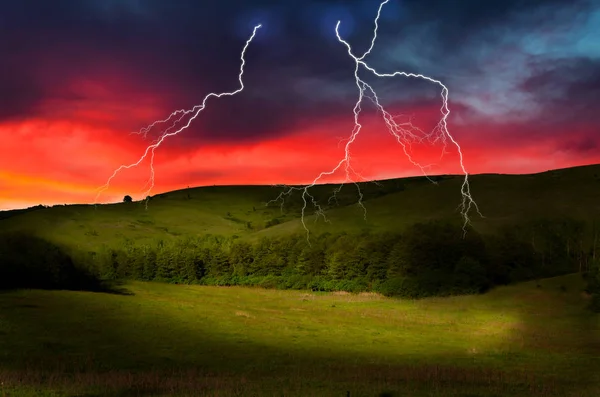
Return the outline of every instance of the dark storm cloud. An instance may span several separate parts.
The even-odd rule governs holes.
[[[36,109],[39,105],[44,96],[43,88],[30,79],[28,75],[24,73],[19,73],[14,71],[5,65],[0,65],[0,120],[11,120],[29,117]]]
[[[571,152],[582,155],[589,154],[596,152],[600,149],[600,137],[584,137],[580,139],[570,139],[565,142],[561,144],[560,148],[562,151]]]
[[[544,110],[543,113],[544,117],[540,118],[540,124],[546,126],[559,123],[561,127],[598,122],[598,106],[597,101],[600,94],[600,59],[578,58],[570,58],[535,66],[537,73],[523,83],[522,89],[529,92],[535,93],[536,100]]]
[[[432,1],[414,3],[410,17],[411,22],[394,32],[391,27],[384,26],[382,30],[380,53],[374,56],[373,63],[383,70],[397,69],[422,73],[442,80],[450,88],[451,100],[468,106],[482,117],[493,122],[530,121],[544,112],[540,108],[539,93],[532,90],[524,90],[525,83],[546,70],[542,65],[552,65],[577,58],[595,60],[600,59],[600,29],[600,1],[582,1],[566,2],[552,1],[460,2],[460,7],[448,2]],[[558,74],[549,84],[556,90],[562,85],[569,84],[573,76]],[[585,84],[585,76],[577,76],[578,80]],[[572,101],[579,102],[579,98],[573,96]],[[547,112],[546,119],[553,114]]]
[[[209,92],[237,89],[240,51],[256,23],[264,25],[248,49],[244,93],[211,106],[196,122],[191,133],[220,140],[246,139],[277,135],[305,121],[348,114],[357,94],[353,79],[353,64],[344,46],[335,39],[334,26],[338,19],[343,20],[339,31],[359,53],[368,47],[379,2],[322,0],[309,2],[218,0],[209,1],[109,0],[2,1],[3,13],[0,23],[0,51],[4,59],[0,77],[0,120],[26,115],[35,116],[40,106],[57,95],[69,97],[63,86],[74,76],[83,76],[99,62],[111,62],[125,68],[137,86],[169,98],[173,109],[188,108],[198,103]],[[507,117],[517,108],[533,114],[537,106],[553,106],[568,94],[573,114],[588,112],[598,78],[591,70],[566,78],[558,66],[551,70],[533,67],[531,58],[552,60],[557,57],[565,64],[574,59],[600,58],[600,51],[594,54],[592,44],[581,44],[580,36],[596,37],[580,16],[598,8],[595,1],[523,0],[493,1],[391,0],[384,8],[380,25],[380,37],[371,59],[378,69],[387,72],[400,69],[430,74],[447,82],[453,94],[452,100],[486,116]],[[383,95],[392,102],[432,99],[430,90],[422,93],[419,83],[406,82],[402,89],[391,88]],[[548,30],[568,26],[577,19],[576,33],[567,34],[558,50],[535,40]],[[543,92],[557,93],[558,97],[550,100]],[[571,49],[573,43],[578,43],[578,54]]]

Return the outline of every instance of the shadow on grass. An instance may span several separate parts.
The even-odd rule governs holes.
[[[75,265],[72,259],[61,247],[42,238],[25,232],[0,233],[0,291],[9,291],[28,288],[35,289],[85,291],[128,295],[129,293],[122,283],[101,281],[88,270]]]
[[[258,342],[245,335],[243,311],[236,315],[241,322],[232,328],[198,319],[203,311],[190,309],[185,315],[176,316],[190,304],[167,293],[149,298],[109,294],[93,294],[82,292],[23,290],[3,294],[0,299],[0,380],[4,386],[24,390],[41,386],[49,390],[63,390],[65,395],[112,396],[189,395],[305,395],[374,396],[387,390],[389,396],[447,395],[452,396],[557,396],[564,395],[593,396],[582,389],[568,395],[582,376],[569,381],[559,373],[545,378],[542,372],[550,368],[561,370],[578,360],[561,357],[572,345],[565,345],[554,354],[541,357],[557,346],[540,345],[540,334],[544,340],[543,322],[530,312],[527,304],[520,308],[520,327],[511,338],[517,349],[538,348],[538,361],[527,361],[527,357],[522,358],[526,368],[510,372],[460,351],[401,358],[403,352],[389,352],[395,359],[387,359],[329,347],[278,342],[275,334],[272,343]],[[574,338],[584,336],[587,328],[573,322]],[[520,367],[508,361],[519,357],[509,356],[505,364]],[[549,337],[545,340],[553,343],[562,339]]]
[[[96,290],[88,291],[91,292],[104,293],[111,294],[129,296],[133,296],[135,295],[131,290],[126,287],[127,283],[126,281],[118,280],[102,280],[98,282],[99,288]]]
[[[125,286],[127,282],[110,280],[110,281],[101,280],[94,284],[81,287],[66,287],[62,288],[58,287],[52,287],[40,288],[24,286],[26,287],[15,287],[0,289],[0,295],[5,294],[13,294],[23,290],[30,290],[35,289],[37,290],[56,291],[87,292],[103,294],[109,294],[127,296],[134,296],[135,294]]]
[[[555,277],[528,283],[531,287],[523,290],[514,296],[513,304],[519,308],[519,324],[511,333],[509,343],[537,353],[529,358],[547,373],[569,379],[583,387],[593,388],[596,394],[600,396],[600,315],[592,313],[588,307],[589,298],[584,292],[585,284],[580,274],[572,274],[567,276]],[[548,358],[543,361],[539,359],[542,353]]]

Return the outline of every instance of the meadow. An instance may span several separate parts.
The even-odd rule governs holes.
[[[461,177],[410,178],[360,184],[368,218],[357,204],[356,185],[346,185],[330,200],[337,185],[320,185],[309,191],[324,208],[329,222],[306,213],[313,245],[308,246],[300,219],[302,198],[296,191],[282,203],[268,203],[283,191],[283,187],[251,186],[203,187],[159,194],[146,201],[100,205],[41,206],[19,211],[0,212],[0,397],[13,396],[438,396],[600,396],[600,315],[589,310],[593,301],[600,309],[600,222],[600,165],[528,175],[478,175],[470,177],[473,196],[485,218],[471,212],[472,228],[464,238],[459,211]]]
[[[112,294],[85,292],[23,290],[0,293],[0,396],[147,396],[151,395],[212,396],[568,396],[600,396],[600,317],[586,310],[580,275],[570,275],[498,288],[484,295],[410,300],[399,300],[372,294],[318,293],[231,287],[214,287],[135,282],[122,286],[128,293]]]

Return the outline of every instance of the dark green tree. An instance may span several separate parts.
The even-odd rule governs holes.
[[[156,275],[157,265],[156,267],[157,257],[157,248],[150,246],[146,246],[144,250],[143,259],[143,266],[142,275],[141,279],[145,281],[151,281],[155,279]]]

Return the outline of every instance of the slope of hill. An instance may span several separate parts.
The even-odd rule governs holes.
[[[5,212],[0,213],[0,231],[25,231],[59,244],[75,245],[79,248],[90,249],[103,245],[111,246],[129,238],[138,241],[164,239],[187,235],[211,234],[232,235],[250,239],[302,231],[300,216],[302,204],[301,192],[297,191],[285,197],[285,203],[278,202],[266,203],[277,198],[284,188],[268,186],[219,186],[187,189],[156,195],[150,201],[146,210],[144,201],[103,205],[72,205],[47,208],[34,207],[35,211],[15,211],[11,217]],[[315,208],[308,202],[305,221],[311,232],[397,231],[417,222],[438,219],[462,222],[458,209],[462,176],[437,176],[435,184],[423,177],[387,180],[376,183],[360,183],[366,215],[365,221],[363,209],[357,205],[359,197],[357,187],[352,184],[346,185],[333,197],[334,190],[340,185],[319,185],[309,191],[326,211],[328,222],[314,216]],[[503,225],[535,219],[565,217],[584,220],[600,219],[600,164],[552,171],[529,175],[509,175],[487,174],[470,176],[472,194],[485,218],[472,209],[470,215],[474,228],[483,232],[491,232]]]

